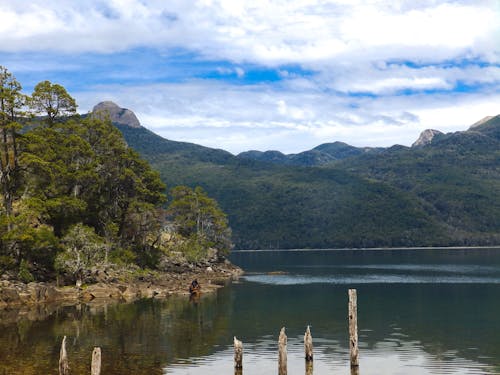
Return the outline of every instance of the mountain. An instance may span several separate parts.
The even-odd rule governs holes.
[[[248,159],[285,165],[310,166],[318,166],[325,165],[331,162],[371,152],[375,153],[384,149],[382,148],[368,148],[370,147],[361,148],[355,147],[342,142],[334,142],[322,144],[310,150],[295,154],[284,154],[278,151],[267,151],[263,152],[254,150],[240,153],[237,157]]]
[[[277,151],[265,152],[252,151],[235,156],[225,151],[165,139],[144,128],[117,124],[129,145],[138,151],[159,171],[164,182],[170,187],[181,184],[203,187],[214,198],[228,215],[236,248],[303,248],[456,245],[472,245],[500,243],[500,169],[500,116],[496,116],[467,131],[437,135],[430,143],[417,147],[394,146],[386,149],[361,149],[338,142],[321,145],[304,153],[285,155]],[[318,165],[307,161],[317,160],[324,157],[330,161]],[[294,158],[304,164],[297,165],[289,160]]]
[[[443,133],[437,130],[431,129],[427,129],[422,132],[419,137],[412,145],[412,147],[420,147],[425,146],[431,143],[435,137],[443,134]]]
[[[137,117],[131,110],[124,108],[119,107],[118,105],[111,101],[105,101],[97,104],[93,109],[92,113],[96,114],[100,114],[102,116],[109,116],[112,122],[116,124],[120,124],[125,125],[132,127],[137,128],[141,127],[140,123]]]
[[[438,135],[429,143],[417,148],[390,149],[377,155],[347,160],[336,165],[337,167],[363,177],[383,182],[412,195],[426,207],[426,212],[446,226],[449,234],[455,242],[467,245],[500,243],[500,161],[500,116],[495,116],[466,131]]]

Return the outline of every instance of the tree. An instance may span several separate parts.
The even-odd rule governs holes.
[[[0,185],[1,197],[0,220],[2,224],[0,226],[0,256],[11,259],[18,266],[21,260],[21,253],[20,242],[15,240],[13,235],[18,221],[13,216],[13,207],[17,192],[21,185],[21,170],[19,162],[19,153],[18,132],[21,126],[18,122],[19,118],[23,116],[23,109],[26,97],[21,92],[21,85],[7,69],[0,65]]]
[[[19,151],[17,139],[20,126],[18,122],[19,117],[23,114],[22,110],[26,98],[21,92],[22,87],[12,74],[4,67],[0,65],[0,168],[0,184],[2,192],[3,204],[3,210],[7,216],[11,215],[15,189],[19,183],[19,175],[20,171],[19,164]]]
[[[46,116],[46,121],[49,126],[53,126],[57,119],[62,116],[75,115],[77,106],[75,99],[70,96],[64,87],[58,84],[53,84],[49,81],[46,80],[37,84],[35,87],[30,100],[30,106],[36,115]]]
[[[71,274],[75,279],[77,287],[82,284],[84,273],[92,268],[103,264],[106,257],[106,245],[101,237],[96,234],[93,228],[81,224],[77,224],[71,228],[61,241],[65,250],[57,255],[55,263],[57,270]]]
[[[194,190],[185,186],[178,186],[171,190],[172,200],[168,208],[168,213],[170,217],[180,234],[187,238],[195,239],[206,247],[213,247],[217,249],[219,255],[227,255],[231,248],[231,231],[228,225],[227,217],[219,207],[216,201],[208,197],[201,187],[196,187]]]

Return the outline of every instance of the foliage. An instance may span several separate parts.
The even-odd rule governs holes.
[[[163,253],[158,241],[167,226],[164,208],[166,188],[157,172],[128,145],[119,131],[109,120],[93,116],[72,116],[76,111],[76,102],[62,86],[46,81],[37,84],[31,98],[21,94],[21,86],[5,68],[0,67],[0,186],[1,190],[0,227],[0,266],[2,272],[7,269],[17,271],[18,277],[29,282],[33,277],[46,279],[54,276],[55,270],[69,274],[78,281],[89,268],[108,265],[110,261],[124,265],[134,263],[140,266],[156,268]],[[215,217],[204,219],[204,234],[197,237],[197,243],[206,246],[222,243],[214,231],[220,220]],[[214,202],[203,196],[213,212],[218,215]],[[43,116],[34,118],[27,116],[28,105],[33,114]]]
[[[322,167],[303,167],[272,164],[235,157],[224,151],[164,139],[145,129],[134,129],[117,125],[130,145],[141,153],[161,174],[163,181],[170,185],[202,186],[228,215],[236,248],[309,248],[346,247],[486,245],[500,242],[500,209],[498,197],[500,193],[500,149],[498,133],[500,121],[498,116],[471,131],[442,136],[430,145],[420,149],[396,147],[353,155]]]
[[[201,187],[196,187],[194,190],[186,186],[177,186],[171,190],[172,201],[168,208],[168,213],[178,232],[186,238],[189,238],[189,244],[194,247],[193,254],[199,254],[199,248],[215,248],[221,256],[229,254],[231,246],[231,242],[230,238],[231,234],[226,216],[220,208],[215,200],[208,197]]]
[[[81,283],[83,272],[104,263],[106,256],[106,246],[101,237],[96,234],[93,228],[81,224],[77,224],[70,228],[68,232],[62,239],[63,251],[57,255],[55,262],[55,266],[58,271],[65,272],[73,275],[77,282]]]
[[[29,270],[28,265],[28,263],[23,259],[20,264],[19,269],[18,276],[20,280],[26,283],[27,283],[31,282],[35,280],[34,277]]]
[[[75,114],[77,106],[75,99],[70,96],[64,87],[58,84],[52,84],[51,82],[46,80],[37,84],[35,87],[29,102],[34,113],[39,115],[46,116],[45,118],[48,125],[51,126],[56,122],[56,120],[62,117]]]

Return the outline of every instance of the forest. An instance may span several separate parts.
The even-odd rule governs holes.
[[[122,135],[105,114],[78,115],[76,102],[63,86],[47,81],[38,83],[30,95],[23,93],[21,85],[5,67],[0,67],[0,274],[10,273],[25,282],[52,280],[60,277],[69,282],[81,282],[87,270],[96,267],[129,267],[157,269],[170,257],[180,257],[187,262],[197,262],[206,258],[221,259],[231,250],[231,233],[226,216],[215,202],[200,187],[174,186],[167,195],[167,188],[156,171],[131,148],[126,143]]]

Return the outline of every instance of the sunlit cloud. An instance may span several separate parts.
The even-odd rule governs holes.
[[[238,152],[248,149],[279,149],[289,152],[298,152],[322,143],[339,140],[360,146],[389,146],[395,143],[410,145],[422,130],[433,127],[445,131],[462,130],[482,117],[499,113],[500,79],[500,8],[497,0],[401,0],[397,1],[325,0],[198,0],[151,0],[77,1],[63,0],[0,0],[0,64],[8,67],[29,91],[39,81],[48,79],[64,84],[79,101],[81,111],[87,112],[100,100],[112,100],[136,112],[144,125],[168,138],[194,142]]]

